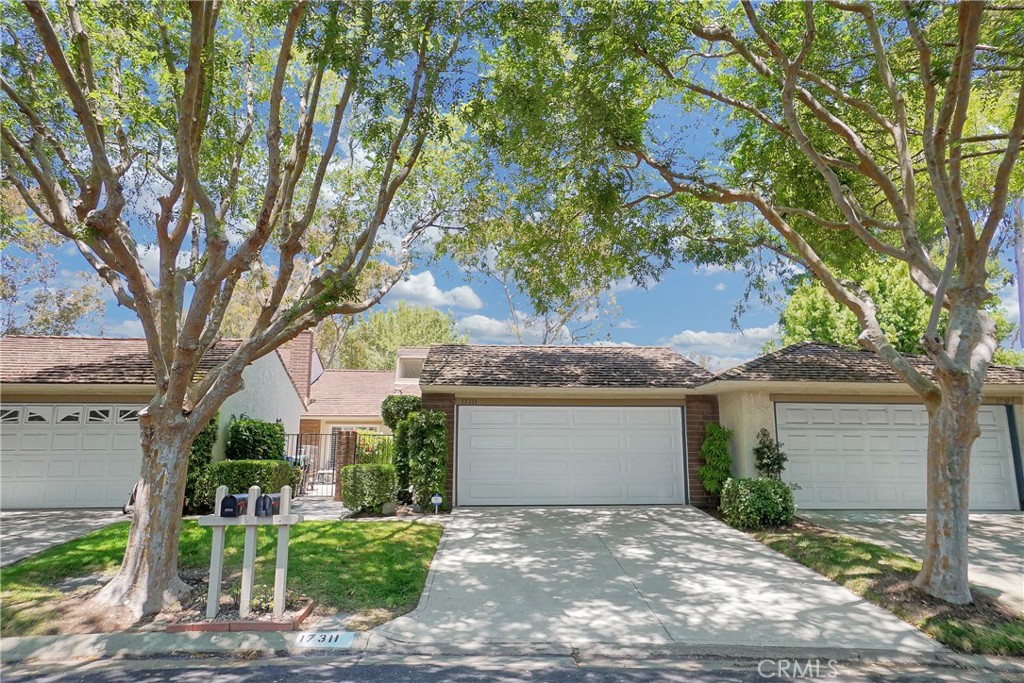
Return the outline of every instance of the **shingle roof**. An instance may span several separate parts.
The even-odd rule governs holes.
[[[799,342],[717,374],[715,380],[740,381],[784,381],[807,382],[811,381],[899,383],[903,381],[887,363],[871,351],[815,342]],[[991,365],[985,381],[991,384],[1024,384],[1024,368],[999,365]],[[932,364],[925,356],[912,356],[907,359],[919,370],[930,376]]]
[[[431,348],[424,365],[420,381],[422,386],[469,386],[595,388],[692,388],[713,378],[709,372],[666,347],[436,345]]]
[[[360,417],[379,417],[381,413],[381,404],[386,396],[393,394],[420,395],[419,387],[416,383],[396,384],[394,371],[327,370],[311,385],[311,399],[307,407],[307,414]]]
[[[145,340],[127,338],[20,336],[0,336],[0,383],[56,384],[154,384],[155,378],[147,355]],[[223,362],[238,345],[239,341],[225,340],[217,343],[204,357],[199,366],[201,372],[212,368]]]

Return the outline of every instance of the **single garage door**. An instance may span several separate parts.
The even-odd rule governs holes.
[[[141,405],[91,404],[0,405],[0,444],[2,451],[0,462],[0,501],[4,508],[121,507],[140,474],[141,458],[138,412]]]
[[[800,486],[793,494],[799,506],[809,509],[923,509],[926,504],[927,413],[924,407],[916,405],[777,403],[776,408],[778,438],[789,458],[783,478]],[[971,459],[970,501],[972,510],[1015,510],[1019,507],[1005,406],[983,406],[978,414],[982,433],[975,443]]]
[[[685,502],[682,408],[618,407],[525,407],[465,406],[458,408],[456,502],[460,506],[489,505],[575,505],[680,504]]]

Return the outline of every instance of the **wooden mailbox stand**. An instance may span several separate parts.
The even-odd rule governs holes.
[[[257,526],[278,526],[278,535],[274,589],[274,601],[273,614],[279,618],[284,612],[285,606],[290,526],[304,520],[301,515],[291,513],[291,487],[285,486],[281,489],[279,514],[259,517],[255,515],[257,501],[261,494],[259,486],[249,487],[246,514],[238,517],[220,517],[223,499],[230,494],[226,486],[219,486],[216,492],[214,514],[200,517],[198,521],[200,526],[210,526],[213,530],[206,619],[214,619],[219,611],[219,601],[223,576],[225,531],[228,526],[245,526],[245,532],[241,587],[239,603],[239,617],[244,619],[250,616],[255,565]]]

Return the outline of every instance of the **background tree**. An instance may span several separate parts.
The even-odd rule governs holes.
[[[345,334],[342,341],[338,367],[353,369],[380,370],[394,370],[397,358],[397,349],[401,347],[428,346],[432,344],[463,344],[468,342],[468,337],[458,332],[454,315],[450,312],[443,312],[428,306],[414,306],[403,301],[391,308],[375,310],[357,320]]]
[[[921,343],[921,335],[926,328],[931,309],[931,302],[910,280],[904,264],[882,262],[862,269],[867,272],[856,279],[876,303],[879,325],[899,353],[918,355],[924,353]],[[857,347],[857,340],[861,330],[855,315],[847,308],[835,301],[821,284],[812,278],[802,278],[790,293],[779,319],[780,342],[784,345],[809,340]],[[992,299],[987,305],[988,312],[995,324],[997,341],[1001,344],[1013,341],[1017,327],[1007,320],[996,300]],[[1024,365],[1024,355],[1000,345],[993,357],[994,362],[1012,365]],[[940,324],[940,331],[945,329],[945,315]]]
[[[560,5],[502,6],[496,48],[485,55],[488,79],[471,113],[481,139],[495,147],[495,158],[526,185],[514,199],[546,220],[526,222],[515,247],[519,259],[535,266],[526,280],[537,295],[583,276],[629,272],[636,279],[681,256],[700,263],[749,264],[752,253],[766,253],[815,279],[858,319],[860,344],[877,353],[915,391],[929,413],[926,539],[916,587],[954,604],[972,601],[966,574],[970,450],[979,431],[977,417],[984,379],[996,347],[996,325],[989,314],[988,265],[995,258],[1010,191],[1022,185],[1017,163],[1024,128],[1024,54],[1020,49],[1024,14],[981,2],[874,4],[855,2],[752,3],[582,2],[565,12]],[[880,323],[877,304],[859,281],[848,279],[856,264],[881,257],[904,263],[910,280],[932,303],[920,343],[935,369],[924,375],[902,355]],[[537,243],[554,232],[558,243],[545,251]],[[562,220],[571,213],[587,220]]]
[[[24,204],[13,188],[3,188],[0,198],[0,334],[66,335],[102,332],[101,324],[107,306],[101,295],[100,284],[93,275],[82,272],[71,275],[59,272],[58,263],[50,251],[67,242],[58,235],[26,217]]]
[[[462,3],[291,2],[287,3],[26,3],[5,10],[0,109],[4,182],[17,191],[33,217],[71,243],[142,326],[157,393],[140,414],[143,460],[138,498],[124,560],[116,576],[94,597],[94,607],[123,607],[126,620],[154,613],[187,591],[177,572],[178,535],[189,445],[227,397],[242,388],[242,369],[329,315],[354,315],[375,305],[407,268],[416,237],[456,209],[463,184],[451,162],[450,109],[460,101],[463,40],[475,21]],[[258,263],[274,263],[271,292],[239,344],[230,346],[224,363],[197,378],[198,363],[222,336],[222,321],[240,279]],[[147,252],[159,265],[150,271],[142,263]]]

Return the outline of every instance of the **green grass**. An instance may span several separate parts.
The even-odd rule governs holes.
[[[291,528],[288,590],[313,598],[321,610],[354,613],[374,609],[401,610],[413,606],[418,599],[442,531],[439,525],[393,522],[307,522]],[[53,586],[68,580],[116,569],[121,562],[128,535],[129,523],[119,523],[55,547],[0,570],[0,635],[6,637],[55,633],[59,601],[65,596]],[[212,531],[188,520],[182,528],[179,558],[179,569],[208,569]],[[276,529],[261,527],[258,534],[256,584],[272,585],[276,544]],[[238,528],[227,529],[224,576],[240,572],[244,531]]]
[[[814,525],[799,521],[792,526],[760,531],[752,534],[765,544],[872,602],[887,609],[941,643],[959,652],[1013,656],[1024,656],[1024,618],[990,597],[975,593],[975,605],[952,606],[916,591],[908,585],[920,569],[920,563],[915,559],[863,541],[843,536]]]

